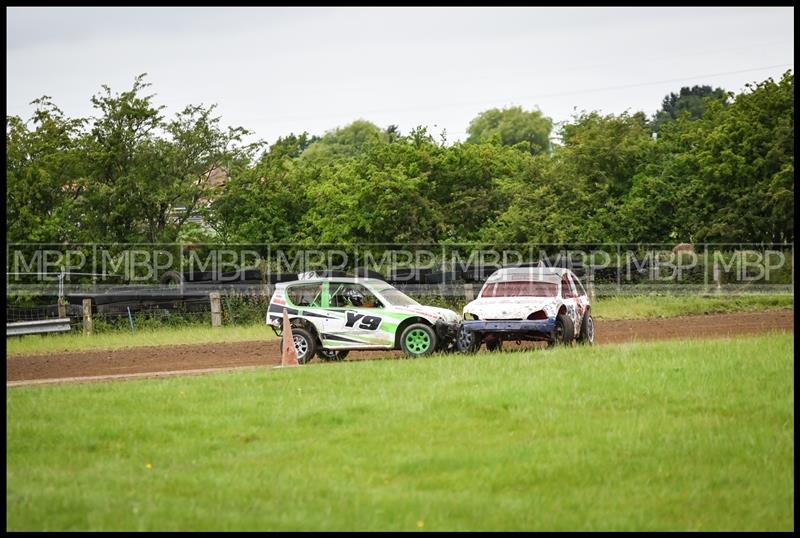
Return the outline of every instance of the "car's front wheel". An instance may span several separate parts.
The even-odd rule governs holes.
[[[292,327],[292,334],[294,342],[294,346],[297,354],[298,363],[303,364],[310,362],[316,351],[316,339],[305,329],[298,327]],[[282,349],[283,347],[283,336],[282,338]]]
[[[548,347],[553,347],[559,345],[568,345],[574,340],[574,325],[571,319],[565,314],[559,314],[556,318],[555,326],[551,334],[551,338],[548,342]]]
[[[459,328],[456,341],[459,351],[465,353],[475,353],[479,348],[481,343],[479,334],[476,333],[466,328],[462,324]]]
[[[402,350],[409,356],[414,357],[429,355],[436,349],[436,337],[435,333],[431,327],[422,323],[415,323],[408,326],[402,333],[400,340]]]

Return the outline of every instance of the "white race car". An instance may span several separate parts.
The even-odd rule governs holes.
[[[463,310],[464,321],[458,336],[458,347],[463,351],[477,351],[484,342],[490,351],[500,350],[503,340],[521,340],[546,341],[549,345],[568,344],[574,340],[590,345],[594,339],[594,326],[589,299],[578,278],[569,269],[540,267],[520,268],[504,268],[495,272],[487,279],[477,299],[467,304]]]
[[[422,305],[381,279],[343,277],[338,278],[312,278],[277,284],[269,305],[266,321],[279,336],[282,331],[282,316],[285,308],[291,324],[299,364],[307,363],[316,354],[323,360],[343,360],[350,350],[378,350],[401,349],[409,356],[424,356],[436,351],[455,350],[455,340],[460,324],[460,318],[457,313],[447,309]]]

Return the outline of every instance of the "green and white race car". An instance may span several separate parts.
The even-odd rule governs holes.
[[[343,360],[350,350],[387,350],[400,349],[412,357],[424,356],[436,351],[450,351],[455,349],[455,341],[461,321],[459,315],[448,309],[422,305],[387,283],[376,278],[317,278],[277,284],[269,305],[266,321],[280,337],[282,333],[283,310],[287,309],[299,363],[308,363],[316,353],[322,360]]]

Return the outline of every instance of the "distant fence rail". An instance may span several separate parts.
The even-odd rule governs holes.
[[[31,321],[7,323],[7,337],[58,332],[67,332],[71,330],[71,322],[70,318],[58,318],[51,319]]]

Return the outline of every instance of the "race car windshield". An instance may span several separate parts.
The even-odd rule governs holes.
[[[380,290],[381,295],[391,304],[395,306],[407,306],[418,305],[419,303],[395,288],[390,287]]]
[[[557,295],[557,284],[537,281],[516,281],[514,282],[499,282],[487,285],[480,297],[553,297]]]

